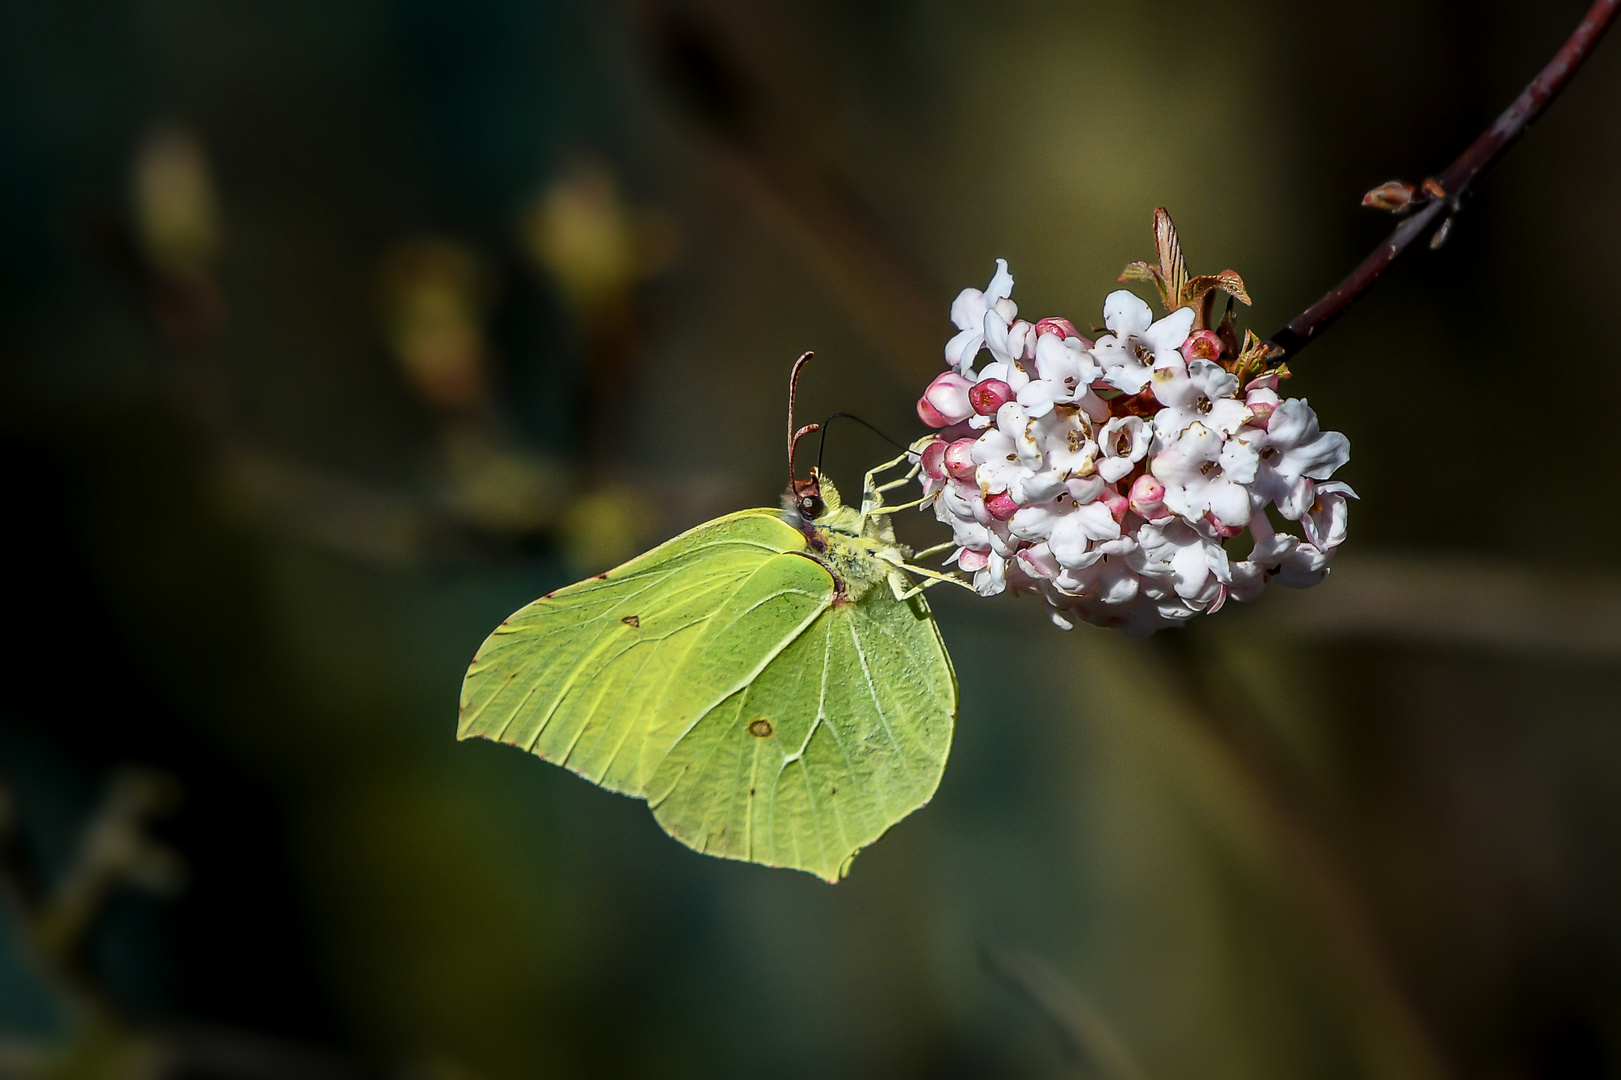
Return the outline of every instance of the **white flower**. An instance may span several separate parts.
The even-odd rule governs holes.
[[[1061,628],[1083,620],[1140,636],[1258,596],[1270,582],[1300,588],[1319,582],[1346,535],[1351,488],[1329,478],[1350,456],[1344,435],[1321,431],[1306,401],[1280,398],[1277,373],[1258,377],[1240,390],[1237,376],[1209,356],[1220,351],[1205,340],[1191,362],[1180,355],[1194,318],[1186,307],[1154,323],[1147,304],[1126,290],[1111,292],[1103,310],[1110,333],[1092,347],[1061,317],[1032,324],[1019,319],[1006,262],[999,260],[997,273],[985,291],[963,290],[951,314],[960,331],[946,350],[954,370],[937,376],[917,404],[923,422],[965,436],[948,441],[944,433],[916,455],[925,498],[933,498],[936,517],[952,529],[953,561],[981,594],[1033,592],[1041,596]],[[1225,546],[1248,530],[1249,554],[1230,560]],[[1274,527],[1273,505],[1284,520],[1300,522],[1293,536]],[[1094,392],[1105,384],[1132,397],[1105,402]],[[971,367],[983,348],[993,353],[977,376]]]
[[[1094,473],[1098,446],[1092,439],[1090,423],[1082,413],[1063,410],[1048,415],[1042,420],[1046,460],[1049,467],[1066,479],[1087,477]]]
[[[1258,456],[1254,445],[1225,439],[1199,422],[1194,422],[1165,450],[1154,456],[1151,466],[1153,473],[1165,486],[1164,503],[1174,513],[1189,521],[1199,521],[1207,512],[1222,526],[1241,528],[1250,521],[1250,497],[1247,485],[1255,479]]]
[[[1154,368],[1183,362],[1178,351],[1188,336],[1194,317],[1193,309],[1184,307],[1151,324],[1151,312],[1147,304],[1128,290],[1118,290],[1107,296],[1104,307],[1104,322],[1112,333],[1099,339],[1092,352],[1104,370],[1103,381],[1129,394],[1138,394],[1148,384]]]
[[[981,596],[990,596],[1000,594],[1007,586],[1007,558],[993,549],[988,555],[984,567],[974,573],[974,586]]]
[[[1154,395],[1164,406],[1153,418],[1155,431],[1166,441],[1172,440],[1196,421],[1224,435],[1230,435],[1246,423],[1253,415],[1247,405],[1234,397],[1238,387],[1237,379],[1218,364],[1205,360],[1195,360],[1189,364],[1170,364],[1156,369],[1151,377]]]
[[[1141,579],[1122,558],[1104,558],[1083,569],[1066,572],[1059,587],[1061,591],[1069,592],[1073,595],[1085,595],[1104,605],[1125,605],[1135,600],[1141,590]]]
[[[1297,520],[1310,509],[1315,497],[1312,481],[1326,479],[1349,460],[1349,440],[1339,432],[1320,432],[1317,417],[1304,398],[1283,400],[1272,414],[1265,433],[1258,440],[1259,461],[1254,490],[1265,499],[1272,501],[1287,519]]]
[[[1019,462],[1032,472],[1044,468],[1046,458],[1045,451],[1041,437],[1041,424],[1030,417],[1024,407],[1014,400],[1002,405],[997,411],[996,428],[1010,439]]]
[[[1004,259],[996,259],[997,270],[984,291],[968,288],[959,293],[951,307],[951,319],[960,332],[944,347],[946,362],[972,380],[971,365],[984,344],[986,318],[993,307],[1003,300],[1009,303],[1014,280]]]
[[[1056,499],[1062,493],[1067,495],[1066,477],[1054,468],[1042,472],[1023,474],[1015,478],[1008,489],[1009,494],[1022,506],[1026,506]]]
[[[1310,543],[1321,551],[1331,553],[1344,542],[1348,521],[1348,499],[1359,498],[1348,484],[1331,481],[1317,484],[1314,504],[1300,521]]]
[[[1016,562],[1023,573],[1035,580],[1050,581],[1060,573],[1061,568],[1046,542],[1042,541],[1022,549],[1017,553]]]
[[[1178,597],[1201,609],[1214,602],[1222,585],[1231,580],[1230,569],[1225,549],[1184,522],[1173,521],[1163,526],[1145,523],[1137,533],[1140,554],[1136,561],[1139,572],[1148,576],[1169,578]]]
[[[1028,321],[1016,319],[1017,308],[1009,298],[999,301],[988,310],[984,320],[985,346],[997,361],[1007,364],[1034,358],[1036,335],[1033,327]]]
[[[1249,524],[1249,530],[1254,540],[1251,552],[1244,560],[1231,564],[1231,591],[1234,598],[1241,601],[1248,601],[1256,598],[1271,578],[1276,575],[1284,560],[1292,554],[1300,542],[1298,538],[1275,531],[1264,509],[1265,500],[1258,500]]]
[[[1119,539],[1121,535],[1120,527],[1107,505],[1098,500],[1085,504],[1069,504],[1068,511],[1058,515],[1052,525],[1048,542],[1053,555],[1062,566],[1073,569],[1089,565],[1102,556],[1091,550],[1093,543]]]
[[[1103,489],[1101,483],[1071,482],[1059,496],[1020,507],[1007,523],[1010,534],[1018,539],[1045,546],[1043,557],[1051,557],[1059,567],[1072,568],[1088,565],[1101,556],[1092,552],[1093,544],[1120,539],[1119,525],[1108,504],[1095,498]]]
[[[1017,389],[1018,399],[1034,417],[1046,415],[1057,404],[1092,404],[1096,399],[1091,393],[1091,383],[1102,375],[1101,367],[1079,338],[1067,338],[1058,333],[1045,333],[1037,339],[1034,357],[1038,378]]]
[[[972,450],[972,456],[977,465],[975,480],[983,494],[1004,491],[1033,471],[1020,462],[1015,442],[1000,427],[990,428],[978,439]]]
[[[1098,473],[1106,482],[1113,483],[1125,476],[1147,454],[1152,440],[1149,427],[1139,416],[1127,416],[1110,419],[1098,434],[1098,444],[1103,455],[1097,466]]]
[[[1276,584],[1288,588],[1308,588],[1320,583],[1330,573],[1328,564],[1331,553],[1322,551],[1313,545],[1301,543],[1283,558],[1272,580]]]

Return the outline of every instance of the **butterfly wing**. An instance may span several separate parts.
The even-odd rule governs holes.
[[[836,602],[833,578],[822,565],[804,556],[805,537],[770,511],[754,509],[700,526],[607,573],[543,597],[511,616],[482,645],[464,681],[459,737],[488,737],[524,748],[612,790],[646,798],[669,835],[704,853],[805,870],[837,881],[857,851],[933,796],[949,751],[958,697],[955,676],[932,616],[920,595],[902,603],[880,585],[854,603]]]
[[[877,586],[856,602],[827,606],[791,641],[774,643],[779,649],[747,684],[707,690],[700,672],[675,693],[697,700],[709,694],[653,772],[645,794],[664,830],[697,850],[721,856],[805,870],[833,882],[844,874],[855,854],[932,797],[941,778],[951,742],[957,705],[957,682],[935,622],[921,596],[899,602],[887,588]],[[733,648],[762,652],[762,643],[731,641],[723,631],[708,646],[718,652]]]
[[[793,552],[804,550],[804,536],[769,510],[749,510],[696,527],[617,568],[538,599],[504,621],[481,646],[463,682],[459,738],[483,737],[521,747],[614,791],[640,796],[647,770],[663,756],[660,732],[679,730],[686,701],[670,699],[675,677],[703,656],[703,677],[726,686],[749,674],[768,650],[768,643],[832,602],[833,581],[819,565]],[[719,655],[704,646],[722,625],[750,642],[750,649]]]

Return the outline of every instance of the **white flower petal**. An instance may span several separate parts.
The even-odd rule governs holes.
[[[996,263],[997,269],[986,289],[984,295],[984,302],[988,305],[993,305],[999,300],[1010,297],[1014,284],[1014,279],[1009,270],[1006,259],[997,258]]]
[[[1171,313],[1140,332],[1152,352],[1157,353],[1168,352],[1179,349],[1185,342],[1191,330],[1195,315],[1192,307],[1182,307]]]
[[[978,330],[982,328],[985,313],[988,309],[989,305],[984,293],[977,289],[965,288],[958,295],[952,303],[950,314],[951,321],[961,331]]]
[[[960,370],[970,367],[983,345],[984,339],[982,326],[975,326],[961,331],[947,342],[944,352],[945,360],[952,366]]]
[[[1223,478],[1207,485],[1204,495],[1210,513],[1222,525],[1235,528],[1247,525],[1251,516],[1248,492],[1242,485]]]
[[[1284,452],[1281,462],[1276,466],[1282,473],[1306,476],[1316,479],[1326,479],[1335,471],[1349,461],[1349,442],[1346,436],[1338,432],[1322,432],[1311,439]]]
[[[1103,311],[1105,325],[1116,335],[1122,339],[1141,335],[1151,327],[1152,315],[1149,305],[1129,290],[1121,289],[1110,293],[1105,300]]]

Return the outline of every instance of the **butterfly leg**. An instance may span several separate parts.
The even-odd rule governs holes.
[[[877,493],[882,493],[910,483],[915,477],[920,470],[921,466],[914,466],[911,470],[902,477],[879,486],[873,489]]]
[[[881,488],[877,486],[877,476],[907,461],[910,456],[910,450],[870,470],[865,474],[863,489],[866,494],[889,489],[902,483],[912,474],[890,483]]]
[[[869,517],[876,516],[880,514],[890,514],[898,511],[921,506],[932,501],[936,497],[932,494],[908,503],[890,505],[880,505],[867,510],[864,516]]]
[[[913,558],[922,559],[934,554],[949,550],[957,546],[955,540],[951,540],[914,553]]]
[[[943,583],[951,583],[978,592],[970,582],[951,574],[945,574],[908,564],[902,564],[889,575],[889,584],[897,600],[904,601],[923,592],[927,588]],[[925,579],[919,583],[912,583],[902,571],[920,576]]]
[[[901,486],[912,481],[921,470],[922,465],[920,447],[934,440],[935,436],[926,436],[915,443],[904,453],[868,472],[865,477],[864,491],[881,493]],[[876,476],[910,459],[913,465],[905,475],[880,486],[876,485]]]
[[[878,486],[876,479],[878,475],[901,464],[909,458],[910,451],[886,462],[868,471],[864,477],[861,515],[864,522],[871,509],[882,505],[881,491],[888,489],[889,484],[882,488]]]
[[[901,487],[913,481],[922,468],[920,447],[933,440],[934,436],[927,436],[915,443],[904,453],[867,472],[864,477],[862,514],[864,518],[874,509],[883,505],[882,493]],[[911,467],[903,476],[879,485],[876,479],[878,475],[900,465],[911,459]]]

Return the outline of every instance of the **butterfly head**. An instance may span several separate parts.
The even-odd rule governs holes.
[[[820,469],[813,468],[809,479],[793,481],[784,496],[785,509],[799,518],[799,524],[807,525],[822,523],[839,515],[844,508],[836,486]]]

